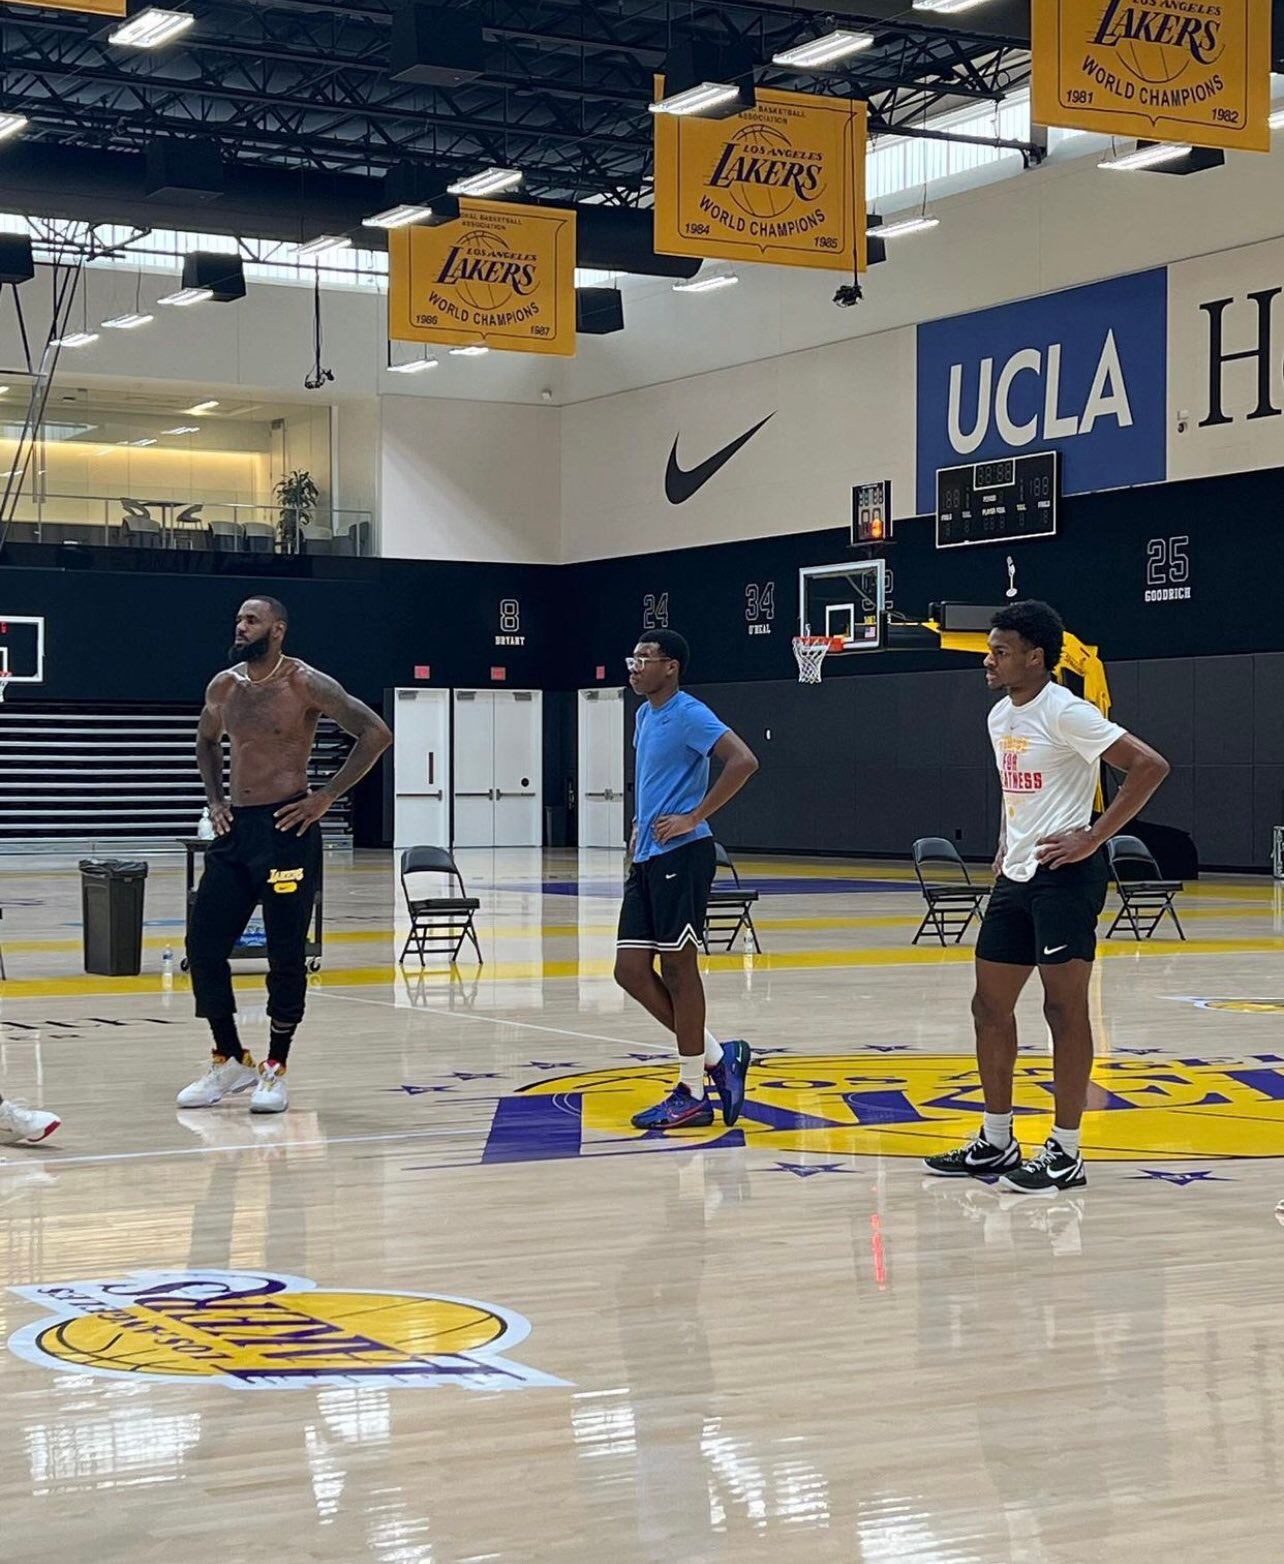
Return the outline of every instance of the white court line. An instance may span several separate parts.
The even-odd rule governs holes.
[[[432,1015],[453,1019],[465,1019],[493,1025],[532,1030],[555,1035],[602,1041],[625,1047],[645,1047],[634,1039],[624,1039],[534,1023],[509,1020],[485,1013],[479,1014],[419,1005],[399,1006],[392,1001],[376,999],[365,996],[345,995],[318,989],[309,993],[309,1003],[316,998],[328,999],[393,1008],[399,1010]]]
[[[458,1138],[475,1134],[487,1128],[484,1124],[474,1129],[437,1129],[369,1135],[337,1136],[308,1141],[262,1140],[247,1144],[172,1148],[146,1151],[53,1157],[40,1157],[0,1160],[0,1175],[11,1170],[133,1160],[214,1155],[230,1152],[314,1149],[343,1144],[397,1141],[428,1138]]]

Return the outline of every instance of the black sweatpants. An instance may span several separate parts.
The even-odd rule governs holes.
[[[267,981],[269,1017],[284,1024],[296,1025],[303,1017],[306,993],[306,943],[321,866],[322,841],[319,823],[311,826],[303,836],[276,829],[274,816],[285,800],[273,805],[234,808],[231,832],[216,839],[205,852],[205,869],[189,913],[186,952],[198,1016],[213,1020],[230,1018],[237,1012],[228,956],[243,933],[256,907],[261,903],[269,966]]]

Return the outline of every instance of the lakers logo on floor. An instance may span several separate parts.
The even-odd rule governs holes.
[[[135,1273],[123,1279],[71,1282],[10,1289],[58,1317],[25,1326],[9,1338],[10,1351],[30,1362],[54,1370],[72,1369],[110,1377],[216,1381],[242,1389],[286,1389],[333,1385],[390,1387],[451,1385],[472,1390],[500,1390],[566,1383],[499,1355],[529,1334],[529,1323],[519,1315],[487,1304],[447,1296],[406,1293],[324,1291],[306,1278],[277,1274],[203,1270]]]
[[[675,1071],[669,1066],[601,1070],[535,1082],[498,1104],[482,1160],[489,1162],[664,1151],[696,1146],[743,1146],[770,1152],[813,1152],[918,1157],[956,1145],[975,1133],[983,1102],[975,1062],[965,1055],[776,1057],[752,1070],[743,1115],[733,1131],[717,1121],[709,1128],[663,1133],[633,1130],[629,1118],[671,1088]],[[1284,1157],[1284,1055],[1265,1054],[1230,1060],[1107,1058],[1097,1060],[1085,1124],[1085,1148],[1102,1159]],[[1017,1134],[1027,1144],[1041,1143],[1052,1125],[1052,1061],[1023,1055],[1016,1073]]]
[[[1179,1002],[1190,1004],[1198,1008],[1248,1014],[1284,1014],[1284,999],[1253,999],[1241,997],[1214,997],[1181,995],[1169,996]]]

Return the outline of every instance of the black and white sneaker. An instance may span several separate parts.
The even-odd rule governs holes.
[[[1006,1148],[995,1147],[979,1134],[971,1143],[964,1147],[924,1159],[924,1168],[932,1176],[954,1178],[990,1178],[1021,1168],[1022,1158],[1019,1144],[1014,1137]]]
[[[1001,1189],[1013,1193],[1051,1197],[1062,1191],[1086,1186],[1087,1181],[1082,1157],[1065,1151],[1057,1141],[1050,1137],[1038,1153],[1013,1171],[1005,1174],[999,1181]]]

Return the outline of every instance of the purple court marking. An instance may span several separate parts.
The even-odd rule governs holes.
[[[1135,1179],[1160,1181],[1183,1188],[1195,1183],[1204,1183],[1214,1181],[1235,1181],[1222,1175],[1217,1175],[1208,1170],[1199,1170],[1187,1172],[1174,1172],[1148,1169],[1131,1176]]]
[[[772,1168],[751,1170],[752,1171],[790,1173],[802,1179],[806,1179],[820,1174],[838,1174],[855,1172],[854,1169],[836,1163],[812,1165],[778,1162]]]

